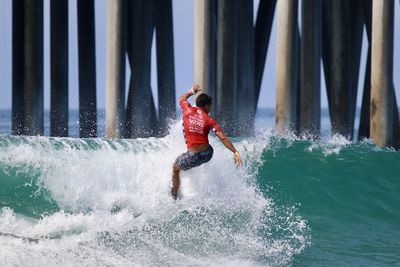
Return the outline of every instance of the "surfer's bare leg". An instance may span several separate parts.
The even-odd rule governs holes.
[[[172,182],[173,186],[172,184],[171,194],[172,196],[176,201],[177,197],[180,184],[180,175],[179,177],[180,170],[179,166],[175,163],[173,165]]]

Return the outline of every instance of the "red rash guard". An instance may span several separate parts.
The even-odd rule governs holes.
[[[192,107],[187,100],[181,100],[180,104],[183,114],[183,124],[185,140],[188,148],[207,143],[209,142],[208,135],[211,129],[213,130],[216,135],[222,130],[215,120],[208,115],[202,108],[196,107]]]

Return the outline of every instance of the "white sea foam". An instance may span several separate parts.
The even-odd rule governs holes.
[[[325,137],[321,140],[312,142],[308,148],[306,149],[311,152],[312,152],[316,150],[321,150],[324,156],[337,155],[342,151],[342,149],[352,144],[352,142],[347,138],[339,134],[335,134],[335,135],[327,137]]]
[[[276,207],[272,200],[259,193],[255,183],[257,168],[262,163],[261,154],[269,144],[270,131],[251,139],[245,139],[235,144],[242,153],[246,164],[241,170],[234,165],[231,153],[215,138],[211,138],[211,143],[214,147],[214,157],[210,162],[200,167],[181,173],[181,199],[174,203],[169,193],[172,162],[185,148],[179,122],[171,125],[171,134],[162,139],[114,140],[86,140],[65,138],[61,139],[38,137],[27,138],[17,145],[11,143],[1,149],[0,160],[4,166],[18,166],[19,172],[26,173],[38,172],[36,183],[49,192],[61,211],[36,219],[24,217],[7,208],[3,208],[0,217],[0,265],[28,265],[32,266],[65,265],[149,266],[160,265],[196,266],[209,265],[244,266],[253,265],[284,265],[290,263],[294,255],[302,251],[309,241],[306,222],[289,207]],[[287,234],[273,235],[284,228]]]

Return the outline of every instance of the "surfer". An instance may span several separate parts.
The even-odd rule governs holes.
[[[191,96],[202,90],[199,85],[195,84],[189,91],[181,95],[179,99],[182,111],[184,136],[188,151],[177,157],[173,165],[172,184],[171,194],[174,199],[177,199],[180,182],[180,172],[181,170],[185,171],[195,167],[197,167],[209,161],[213,155],[213,147],[209,144],[208,135],[211,129],[216,135],[229,150],[233,152],[234,161],[239,167],[243,164],[239,153],[214,119],[209,116],[213,99],[208,95],[204,93],[200,94],[196,99],[196,107],[192,107],[187,99]]]

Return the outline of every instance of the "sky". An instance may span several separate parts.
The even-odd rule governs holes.
[[[194,77],[194,38],[193,34],[194,24],[194,15],[193,0],[173,0],[174,32],[175,75],[177,96],[191,87]],[[12,79],[11,72],[12,55],[11,42],[12,0],[1,0],[2,4],[0,11],[0,79],[2,87],[0,89],[0,109],[9,109],[11,105],[11,83]],[[107,38],[106,34],[107,12],[107,0],[95,0],[96,28],[97,108],[104,108],[106,83],[106,52]],[[70,0],[69,5],[69,89],[69,98],[70,108],[78,108],[78,67],[76,1]],[[276,23],[274,19],[262,85],[258,107],[274,107],[275,103],[276,29]],[[50,27],[49,6],[50,0],[44,0],[44,81],[45,109],[49,109],[50,103],[50,37],[49,33]],[[400,49],[396,49],[400,44],[400,12],[399,1],[395,1],[395,25],[394,58],[394,82],[397,94],[400,99]],[[360,107],[361,101],[368,44],[364,32],[364,38],[361,59],[358,97],[357,102]],[[152,53],[152,88],[157,103],[157,75],[155,55],[155,39],[154,37]],[[321,106],[326,108],[327,104],[325,84],[321,63]],[[259,0],[254,0],[254,16],[256,16]],[[129,78],[129,69],[127,69],[127,82]]]

